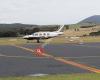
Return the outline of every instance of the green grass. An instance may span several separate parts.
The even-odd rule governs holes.
[[[82,41],[83,42],[100,42],[100,37],[83,37],[78,40],[71,42],[70,42],[68,38],[68,40],[64,37],[58,37],[53,39],[48,43],[51,44],[56,44],[69,43],[78,43]],[[18,37],[14,38],[0,38],[0,45],[5,45],[18,44],[37,44],[36,41],[37,40],[34,40],[27,42],[27,40],[20,38],[16,38]],[[42,44],[46,42],[46,40],[39,40],[43,43]]]
[[[25,44],[29,43],[33,44],[37,44],[36,41],[37,40],[33,40],[28,42],[27,40],[17,37],[13,38],[0,38],[0,45],[5,45],[18,44]]]
[[[25,42],[26,41],[19,38],[0,38],[0,44],[3,45],[16,44],[24,44]]]
[[[82,39],[81,40],[85,42],[100,42],[100,36],[96,37],[82,37]]]
[[[67,74],[55,75],[51,75],[39,77],[30,77],[32,76],[28,77],[30,76],[16,77],[0,77],[0,80],[100,80],[100,74],[94,74],[90,73],[92,74]]]

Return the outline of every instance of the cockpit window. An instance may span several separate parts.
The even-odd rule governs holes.
[[[33,34],[36,36],[38,36],[38,34]]]

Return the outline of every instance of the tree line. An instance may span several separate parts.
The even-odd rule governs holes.
[[[58,29],[59,25],[41,25],[43,26],[39,25],[32,25],[22,24],[16,23],[18,24],[0,24],[0,37],[20,37],[24,35],[31,34],[35,32],[42,31],[54,31]],[[66,30],[68,27],[67,25]]]

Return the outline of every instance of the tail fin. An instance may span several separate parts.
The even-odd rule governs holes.
[[[55,32],[61,32],[64,27],[64,25],[59,26],[61,27]]]

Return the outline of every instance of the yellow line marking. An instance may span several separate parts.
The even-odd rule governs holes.
[[[42,46],[43,48],[52,41],[53,38],[49,39],[48,38]]]
[[[60,58],[55,58],[55,60],[57,60],[66,64],[69,64],[83,69],[91,71],[91,72],[100,73],[100,69],[93,68],[84,64],[82,64],[72,61],[67,60]]]
[[[24,50],[29,51],[34,53],[34,50],[24,47],[15,45],[11,45],[16,47],[19,48],[20,48]]]
[[[87,65],[78,63],[73,61],[67,60],[64,59],[59,57],[55,57],[51,55],[44,53],[44,56],[50,58],[52,58],[53,59],[61,62],[67,64],[77,67],[82,68],[80,69],[84,69],[95,73],[100,73],[100,69],[98,69],[88,66]],[[12,46],[14,46],[28,51],[33,52],[34,52],[34,50],[27,48],[15,45]]]

